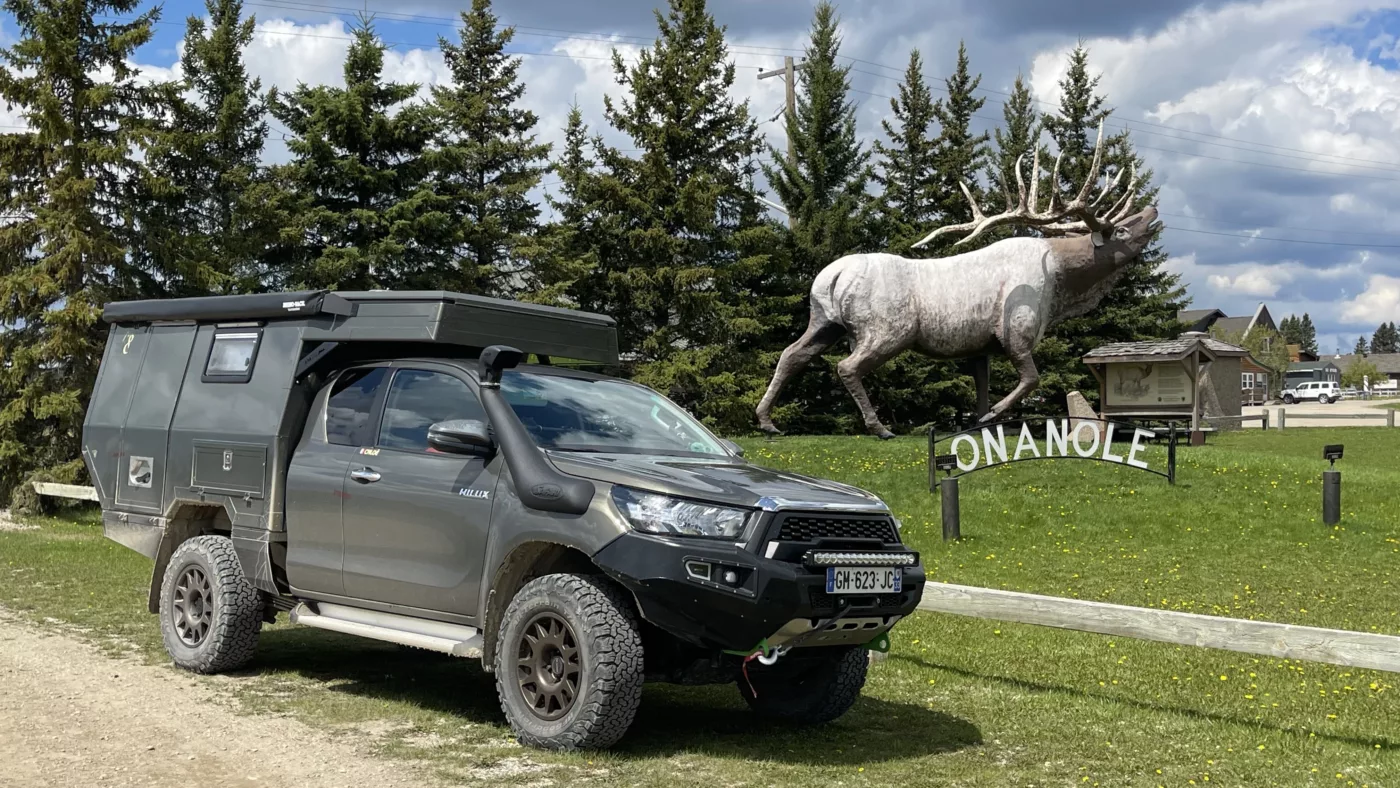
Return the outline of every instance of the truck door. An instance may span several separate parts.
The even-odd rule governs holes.
[[[483,558],[502,459],[439,453],[429,447],[426,434],[431,423],[452,419],[486,419],[479,400],[458,370],[429,363],[396,362],[373,443],[363,446],[351,461],[343,498],[345,595],[354,598],[476,618]]]
[[[339,374],[323,394],[324,406],[319,400],[290,463],[287,475],[286,511],[288,540],[287,553],[287,573],[290,586],[299,591],[340,596],[346,594],[343,580],[344,550],[342,514],[345,492],[344,486],[352,459],[358,459],[360,447],[374,444],[377,404],[381,402],[392,370],[385,365],[351,369]]]

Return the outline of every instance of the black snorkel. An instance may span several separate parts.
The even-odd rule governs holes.
[[[542,511],[578,515],[588,511],[595,489],[592,482],[563,474],[553,467],[544,454],[534,443],[500,389],[502,371],[516,367],[525,354],[516,348],[494,344],[484,349],[479,358],[480,397],[513,480],[517,495],[525,506]]]

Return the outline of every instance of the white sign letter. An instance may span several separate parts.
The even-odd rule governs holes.
[[[1134,434],[1129,453],[1126,461],[1128,465],[1139,468],[1144,469],[1148,468],[1148,462],[1136,459],[1136,455],[1144,448],[1140,442],[1144,438],[1152,438],[1156,437],[1155,433],[1141,428],[1136,428]]]
[[[1039,449],[1032,435],[1027,424],[1023,423],[1018,441],[1015,450],[1014,457],[1015,461],[1020,459],[1023,451],[1027,450],[1038,459],[1041,455]]]
[[[1000,425],[997,428],[997,436],[994,441],[989,429],[983,428],[982,433],[983,445],[985,449],[986,459],[988,466],[1000,462],[1005,463],[1008,458],[1007,449],[1005,441],[1004,426]]]
[[[1116,455],[1111,452],[1114,433],[1114,425],[1111,423],[1107,423],[1106,434],[1103,441],[1103,450],[1102,459],[1108,461],[1122,463],[1124,459],[1121,455]]]
[[[1071,437],[1076,453],[1081,457],[1091,457],[1098,451],[1100,437],[1096,422],[1085,421],[1081,421],[1074,429]],[[1090,446],[1087,451],[1083,448],[1080,442],[1080,435],[1085,427],[1088,427],[1093,438],[1093,442]]]
[[[1047,431],[1046,442],[1046,456],[1068,456],[1067,442],[1069,433],[1067,420],[1060,420],[1058,427],[1056,421],[1047,419],[1046,426]]]
[[[957,466],[960,471],[966,472],[974,470],[978,467],[980,460],[980,450],[977,441],[969,435],[964,434],[960,434],[953,439],[950,446],[952,452],[957,458]],[[958,450],[958,444],[964,440],[972,449],[972,461],[965,465]]]

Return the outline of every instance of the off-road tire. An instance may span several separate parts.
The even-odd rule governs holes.
[[[799,649],[770,666],[763,666],[756,660],[748,663],[748,681],[741,677],[738,683],[741,694],[752,710],[762,716],[789,724],[818,725],[833,721],[848,711],[859,697],[865,683],[870,659],[862,647],[824,649],[827,653],[818,658],[797,656]]]
[[[606,748],[620,740],[632,723],[641,699],[644,675],[643,652],[638,620],[628,595],[602,578],[573,574],[554,574],[536,578],[521,588],[509,603],[502,619],[494,663],[498,695],[507,719],[520,744],[556,751]],[[556,615],[568,624],[577,639],[581,667],[577,693],[568,712],[553,722],[542,719],[528,705],[519,683],[517,663],[525,627],[543,613]]]
[[[177,666],[197,673],[208,674],[235,670],[248,664],[254,656],[263,622],[264,601],[261,594],[245,577],[231,540],[221,536],[206,535],[189,539],[176,548],[167,565],[162,584],[159,615],[165,647]],[[191,645],[182,640],[174,620],[176,586],[191,567],[197,567],[208,580],[211,618],[207,633],[197,645]]]
[[[1284,404],[1291,405],[1295,403],[1295,399],[1293,395],[1289,394],[1282,397]]]

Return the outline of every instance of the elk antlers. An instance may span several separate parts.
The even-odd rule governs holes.
[[[1058,236],[1094,233],[1101,239],[1111,233],[1115,225],[1131,214],[1136,190],[1136,174],[1130,164],[1129,171],[1133,173],[1126,191],[1103,215],[1098,212],[1099,203],[1119,185],[1123,172],[1121,167],[1112,180],[1106,183],[1093,200],[1089,201],[1089,193],[1098,179],[1102,161],[1103,125],[1100,121],[1091,168],[1077,195],[1063,206],[1058,205],[1059,193],[1058,178],[1063,150],[1056,158],[1051,178],[1049,203],[1044,211],[1039,210],[1038,192],[1040,183],[1039,149],[1034,154],[1029,195],[1022,174],[1023,155],[1016,160],[1015,170],[1019,194],[1019,201],[1012,206],[1009,193],[1007,210],[990,217],[984,214],[965,182],[959,184],[971,207],[974,219],[970,222],[940,227],[912,246],[918,248],[943,235],[971,231],[954,245],[967,243],[990,229],[1006,225],[1035,226],[1047,235]]]

